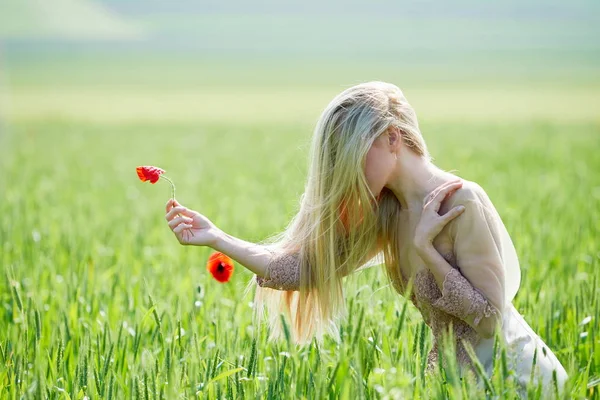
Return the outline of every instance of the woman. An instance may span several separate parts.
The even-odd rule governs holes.
[[[530,381],[532,364],[537,368],[534,375],[549,383],[554,372],[561,387],[568,376],[558,360],[522,318],[511,303],[520,284],[520,268],[513,244],[499,216],[484,190],[475,183],[462,180],[433,166],[418,126],[416,115],[398,87],[384,82],[370,82],[351,87],[335,97],[323,112],[314,132],[308,178],[299,211],[284,232],[278,235],[266,246],[249,243],[222,232],[204,216],[173,201],[168,201],[166,219],[181,244],[209,246],[230,256],[256,274],[256,311],[264,304],[269,308],[273,336],[279,336],[278,314],[283,311],[291,318],[293,338],[299,343],[309,342],[315,335],[320,339],[324,333],[337,334],[336,323],[345,310],[341,279],[363,266],[376,255],[383,254],[387,275],[397,292],[409,296],[433,331],[434,346],[429,355],[429,367],[436,366],[441,337],[449,328],[453,334],[458,365],[472,367],[473,361],[465,348],[471,345],[478,359],[489,375],[493,363],[494,335],[497,329],[506,346],[508,359],[522,388]]]

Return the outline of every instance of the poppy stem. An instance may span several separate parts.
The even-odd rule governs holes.
[[[165,175],[161,175],[162,178],[166,180],[166,181],[170,183],[172,190],[172,198],[174,201],[175,197],[175,186],[173,182],[167,177]],[[189,232],[193,238],[195,236],[194,233],[190,230]]]
[[[173,182],[168,178],[164,175],[161,176],[161,177],[170,183],[172,190],[172,199],[175,199],[175,186]]]

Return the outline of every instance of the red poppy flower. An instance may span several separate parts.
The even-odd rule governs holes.
[[[152,166],[139,166],[135,168],[139,179],[143,182],[148,181],[153,184],[157,182],[161,176],[165,171],[160,168]],[[171,184],[172,194],[171,198],[175,199],[175,186],[173,182],[167,177],[163,175],[162,178]]]
[[[212,275],[216,280],[222,283],[229,281],[229,280],[233,273],[234,267],[233,260],[226,255],[220,252],[214,252],[209,258],[207,264],[207,269]]]
[[[166,172],[162,169],[157,167],[151,166],[140,166],[135,169],[139,178],[142,182],[149,181],[154,185],[159,179],[160,175]]]

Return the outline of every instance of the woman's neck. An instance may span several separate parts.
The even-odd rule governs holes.
[[[399,157],[397,173],[393,177],[387,187],[393,192],[400,202],[403,209],[408,210],[420,210],[423,205],[423,201],[426,196],[443,183],[452,179],[452,175],[441,170],[425,158],[417,155],[408,149]]]

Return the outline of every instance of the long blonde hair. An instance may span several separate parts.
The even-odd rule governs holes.
[[[290,333],[295,343],[309,343],[314,336],[321,342],[324,333],[338,339],[338,321],[346,312],[341,279],[366,263],[367,255],[377,251],[382,251],[388,277],[396,289],[400,292],[397,241],[400,204],[392,192],[386,188],[377,196],[369,189],[364,173],[366,155],[376,138],[393,127],[400,131],[403,143],[417,154],[430,158],[419,129],[415,112],[397,86],[383,82],[367,82],[348,88],[334,98],[324,110],[315,128],[311,147],[308,177],[300,203],[300,209],[284,231],[263,242],[276,253],[298,253],[300,265],[300,287],[298,291],[283,291],[257,286],[254,303],[257,318],[265,306],[268,310],[272,340]],[[280,317],[281,312],[291,320],[291,329],[286,333]]]

